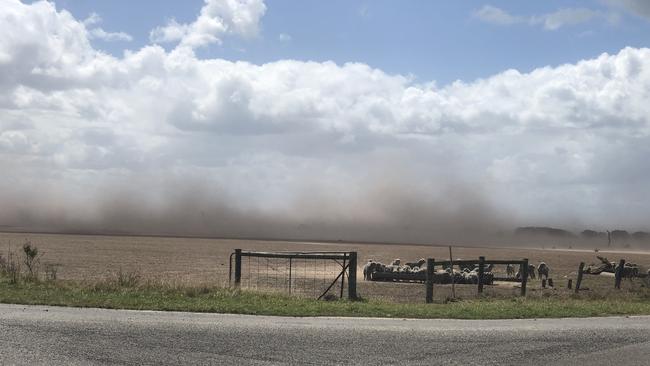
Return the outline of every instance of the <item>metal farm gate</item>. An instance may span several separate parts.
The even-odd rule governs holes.
[[[347,298],[352,299],[357,299],[356,286],[357,252],[272,252],[250,251],[237,249],[230,255],[229,283],[238,288],[245,288],[260,291],[273,291],[320,299],[336,297],[344,298],[347,278]]]

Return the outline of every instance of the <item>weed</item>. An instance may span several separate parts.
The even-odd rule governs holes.
[[[140,283],[141,277],[140,273],[136,271],[124,271],[120,268],[121,269],[117,272],[116,279],[116,284],[120,287],[128,287],[128,288],[137,286]]]
[[[4,272],[7,277],[9,277],[9,282],[12,284],[16,284],[19,282],[21,269],[20,263],[16,255],[10,247],[8,251],[8,255],[4,267]]]
[[[40,259],[39,252],[38,248],[32,245],[30,241],[26,241],[23,246],[24,258],[23,262],[27,268],[28,272],[28,278],[34,280],[38,279],[38,275],[40,263]]]
[[[44,267],[45,275],[45,280],[48,281],[52,282],[57,280],[58,265],[56,264],[47,263]]]

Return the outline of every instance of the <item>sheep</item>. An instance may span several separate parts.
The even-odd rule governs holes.
[[[427,268],[426,266],[421,266],[423,267],[414,266],[416,267],[412,267],[411,270],[412,273],[417,273],[426,272]]]
[[[363,272],[364,280],[370,280],[370,276],[372,272],[372,271],[375,267],[375,261],[374,263],[373,259],[369,259],[367,263],[365,264],[363,268]]]
[[[410,266],[406,266],[407,265],[403,266],[399,266],[398,268],[398,272],[406,273],[410,273],[412,272],[412,268]]]
[[[396,272],[402,272],[403,268],[400,264],[400,259],[396,259],[389,265],[385,265],[379,262],[375,262],[376,264],[373,270],[373,271],[380,272],[389,272],[387,273]]]
[[[526,279],[532,278],[530,279],[535,279],[535,266],[533,265],[529,265],[528,267],[527,276],[528,278]],[[515,276],[516,279],[521,280],[521,269],[522,271],[521,265]]]
[[[468,264],[459,264],[459,269],[462,271],[466,270],[470,271],[474,269],[474,265]],[[462,258],[457,258],[456,261],[462,261]]]
[[[515,270],[513,265],[511,264],[507,264],[506,269],[508,279],[509,278],[515,277]]]
[[[404,264],[412,268],[418,267],[422,267],[426,262],[426,261],[423,257],[416,262],[408,262]]]
[[[464,282],[465,277],[464,274],[466,273],[462,272],[454,271],[452,277],[453,275],[453,279],[454,283],[459,283],[459,284]]]
[[[534,279],[536,278],[535,274],[536,270],[536,268],[534,264],[529,264],[528,268],[528,272],[529,278]]]
[[[473,284],[477,284],[478,282],[478,272],[476,269],[465,273],[465,283]]]
[[[385,265],[379,262],[374,262],[374,263],[369,270],[369,274],[371,274],[374,272],[384,272],[384,269]]]
[[[537,271],[538,270],[539,277],[541,280],[543,276],[546,279],[548,279],[550,270],[550,267],[543,261],[539,263],[538,267]]]
[[[379,262],[373,262],[375,261],[367,263],[364,267],[364,279],[368,280],[372,280],[372,274],[376,272],[391,272],[391,270],[385,265]]]
[[[399,265],[391,264],[392,265],[388,265],[384,266],[384,271],[387,272],[399,272],[400,268],[400,266]]]

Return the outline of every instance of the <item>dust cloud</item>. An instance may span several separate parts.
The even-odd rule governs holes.
[[[75,189],[61,185],[5,190],[0,195],[0,229],[15,230],[79,233],[163,235],[247,238],[299,239],[439,244],[454,243],[493,244],[503,239],[503,232],[512,231],[512,223],[505,212],[499,211],[477,190],[463,184],[426,185],[403,180],[368,178],[358,184],[356,190],[344,190],[314,181],[307,181],[288,194],[282,204],[268,204],[263,201],[253,202],[206,183],[176,179],[159,182],[134,179],[128,184],[99,185],[93,188]]]
[[[509,206],[495,198],[495,188],[484,182],[469,182],[449,176],[443,179],[393,167],[389,169],[369,169],[363,177],[328,180],[302,178],[295,184],[273,190],[257,189],[252,196],[206,179],[159,174],[152,176],[141,174],[118,178],[70,183],[60,180],[25,181],[20,184],[0,185],[0,231],[14,231],[101,234],[186,236],[206,237],[416,243],[420,244],[481,246],[590,247],[605,247],[604,228],[597,228],[588,238],[580,232],[591,227],[564,227],[560,230],[546,228],[518,230],[520,226],[542,226],[547,222],[562,220],[561,214],[534,222],[526,221]],[[617,239],[617,245],[637,244],[639,238],[647,240],[650,236],[640,231]],[[567,215],[566,223],[573,219]]]

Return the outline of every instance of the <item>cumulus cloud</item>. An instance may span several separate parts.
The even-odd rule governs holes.
[[[189,24],[182,24],[173,19],[164,26],[158,27],[151,31],[150,38],[153,42],[159,43],[170,42],[179,42],[179,46],[195,48],[214,43],[222,43],[221,38],[229,33],[247,37],[255,36],[258,32],[259,22],[266,10],[263,0],[206,0],[197,19]]]
[[[502,26],[506,26],[516,24],[526,24],[532,26],[536,26],[540,25],[546,30],[556,30],[566,26],[572,26],[588,22],[597,18],[603,18],[610,22],[617,21],[614,16],[605,14],[601,12],[585,8],[563,8],[551,13],[539,15],[528,16],[514,15],[500,8],[489,5],[485,5],[480,9],[476,10],[473,14],[474,17],[484,22]]]
[[[624,226],[634,228],[647,224],[650,175],[644,167],[650,144],[650,50],[631,48],[555,68],[543,67],[526,74],[511,69],[484,79],[439,87],[432,83],[416,83],[407,76],[390,74],[362,63],[309,62],[282,60],[261,65],[217,59],[200,59],[186,46],[168,51],[154,44],[114,57],[93,49],[85,23],[45,1],[26,4],[14,0],[0,0],[0,107],[0,207],[0,225],[25,225],[82,230],[133,231],[217,235],[255,235],[424,241],[451,240],[486,240],[486,234],[524,224]]]

